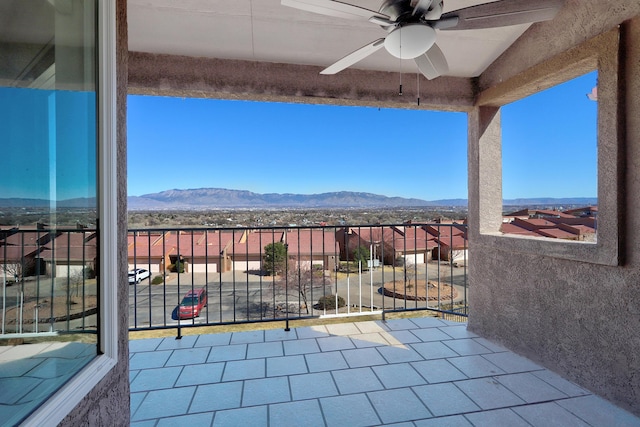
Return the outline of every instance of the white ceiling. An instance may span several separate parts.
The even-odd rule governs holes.
[[[382,28],[371,23],[337,19],[282,6],[278,0],[128,0],[129,50],[152,53],[310,65],[325,67],[360,47],[387,34]],[[473,77],[480,74],[528,28],[528,24],[494,29],[458,31],[438,31],[437,42],[447,58],[450,70],[448,75],[458,77]],[[400,61],[382,49],[351,68],[385,71],[416,72],[413,60]],[[487,2],[486,0],[444,0],[445,12]],[[382,0],[343,0],[346,2],[377,11]]]

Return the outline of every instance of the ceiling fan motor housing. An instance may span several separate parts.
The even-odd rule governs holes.
[[[389,53],[397,58],[406,59],[413,59],[423,54],[432,47],[436,40],[436,34],[434,29],[428,25],[424,24],[410,24],[399,26],[386,36],[384,43],[386,49]]]

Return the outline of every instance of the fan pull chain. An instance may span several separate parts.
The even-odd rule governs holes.
[[[399,53],[400,59],[399,57],[400,65],[400,73],[399,77],[400,81],[399,86],[399,96],[401,96],[403,95],[402,88],[402,32],[400,32],[400,40]]]
[[[417,81],[417,104],[419,107],[420,103],[420,73],[416,73]]]

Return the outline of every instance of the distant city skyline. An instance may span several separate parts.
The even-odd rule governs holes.
[[[427,200],[467,198],[467,115],[463,113],[378,108],[159,97],[130,95],[128,106],[128,194],[135,196],[172,189],[223,188],[264,193],[316,194],[337,191],[353,191]],[[597,74],[593,72],[502,108],[503,142],[503,195],[504,199],[538,197],[597,197],[596,125],[597,105],[585,96],[596,85]]]

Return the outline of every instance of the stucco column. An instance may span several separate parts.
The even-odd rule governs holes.
[[[502,221],[502,173],[500,107],[476,107],[468,116],[468,158],[469,218],[470,246],[473,247],[473,241],[477,239],[481,233],[498,232]]]

